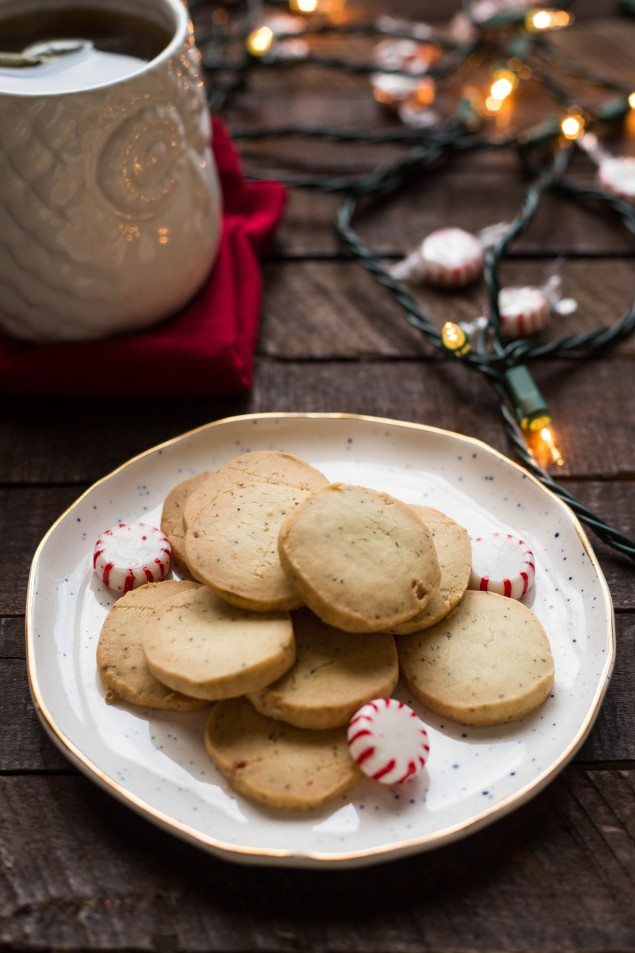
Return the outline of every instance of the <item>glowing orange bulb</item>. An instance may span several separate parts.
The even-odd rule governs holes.
[[[584,117],[578,113],[572,113],[563,118],[561,125],[561,130],[564,137],[568,140],[574,141],[581,138],[584,133],[586,125]]]
[[[322,15],[331,16],[336,16],[341,13],[346,0],[289,0],[289,7],[293,12],[308,15],[317,13]]]
[[[564,459],[558,445],[556,436],[549,416],[543,416],[529,421],[521,421],[521,427],[525,431],[527,442],[538,464],[544,468],[550,465],[555,465],[560,467],[564,465]]]
[[[463,329],[457,324],[453,322],[447,322],[442,326],[441,335],[443,345],[456,356],[461,357],[467,354],[471,350],[471,346]]]
[[[485,101],[485,106],[488,112],[495,113],[499,111],[503,105],[503,101],[496,98],[492,96],[488,96]]]
[[[525,24],[527,29],[533,32],[555,29],[563,29],[570,25],[573,21],[573,15],[567,11],[563,10],[556,10],[538,9],[528,13],[525,19]]]
[[[502,69],[497,71],[493,74],[489,94],[485,100],[485,107],[489,113],[497,113],[501,108],[504,102],[511,94],[518,85],[518,76],[513,71]]]
[[[255,56],[264,56],[272,47],[274,40],[274,34],[270,27],[266,26],[261,26],[250,33],[247,38],[246,45],[249,53]]]
[[[317,10],[318,4],[318,0],[290,0],[290,9],[297,13],[309,14],[313,13]]]
[[[514,88],[512,81],[505,75],[494,81],[491,85],[490,93],[493,98],[501,101],[505,99],[510,95]]]
[[[552,462],[556,465],[560,467],[564,465],[564,460],[556,441],[555,435],[552,428],[549,426],[545,426],[541,430],[539,435],[549,454]]]

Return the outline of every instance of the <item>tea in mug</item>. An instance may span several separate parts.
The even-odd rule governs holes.
[[[157,57],[168,45],[172,37],[168,27],[148,18],[112,9],[76,5],[34,8],[2,18],[0,12],[0,88],[28,92],[65,92],[123,79]]]
[[[70,5],[66,7],[42,8],[4,18],[0,18],[0,50],[10,52],[20,52],[36,44],[40,45],[49,41],[70,39],[90,41],[97,50],[129,56],[147,62],[155,58],[170,42],[171,35],[164,27],[143,17],[101,8]]]

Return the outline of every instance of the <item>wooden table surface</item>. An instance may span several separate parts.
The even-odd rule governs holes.
[[[137,452],[212,419],[250,411],[349,411],[429,423],[471,434],[509,453],[492,394],[480,378],[433,355],[359,267],[342,254],[331,227],[334,200],[312,194],[293,194],[266,273],[266,292],[253,391],[238,398],[174,400],[157,411],[152,402],[6,399],[0,403],[0,537],[3,557],[0,578],[0,947],[39,950],[275,951],[513,953],[620,952],[635,949],[633,902],[633,806],[632,659],[635,636],[635,596],[631,566],[598,543],[597,550],[615,602],[618,643],[617,667],[598,721],[579,755],[540,796],[502,821],[455,845],[381,867],[357,871],[321,872],[247,868],[219,861],[166,835],[114,801],[73,769],[43,734],[30,701],[24,662],[23,613],[28,568],[35,546],[52,521],[90,483]],[[566,462],[560,477],[573,492],[631,535],[635,534],[633,377],[634,337],[598,359],[541,361],[535,371],[556,419]],[[633,295],[633,243],[613,221],[549,196],[503,273],[513,283],[539,281],[555,255],[565,255],[565,288],[579,299],[578,314],[561,322],[573,331],[614,320]],[[399,256],[434,227],[452,224],[474,229],[512,216],[525,187],[513,154],[465,156],[362,218],[362,234],[386,256]],[[304,68],[293,72],[260,71],[226,116],[235,128],[288,121],[379,127],[387,121],[373,106],[365,79]],[[618,17],[614,3],[587,0],[578,4],[578,24],[556,38],[563,49],[625,82],[633,83],[634,21]],[[357,170],[394,156],[394,151],[294,143],[244,145],[245,162],[255,166]],[[456,295],[424,295],[440,318],[475,316],[484,295],[481,287]],[[403,0],[398,10],[420,17],[444,18],[452,6],[441,0]],[[551,106],[531,95],[517,108],[532,121]],[[634,152],[635,122],[630,131],[616,148]],[[381,3],[367,2],[368,14],[382,10]]]

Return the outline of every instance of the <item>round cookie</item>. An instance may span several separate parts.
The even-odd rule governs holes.
[[[465,724],[481,726],[500,724],[521,718],[539,706],[550,694],[554,680],[554,666],[547,636],[537,617],[523,604],[496,594],[468,590],[454,612],[425,632],[408,635],[397,642],[402,677],[413,695],[431,710]]]
[[[263,612],[295,609],[303,604],[293,584],[281,567],[277,544],[279,528],[287,515],[307,496],[307,491],[274,483],[258,483],[220,494],[201,507],[187,531],[185,543],[186,559],[193,575],[227,601],[242,608]]]
[[[205,470],[177,484],[169,493],[165,499],[162,512],[161,523],[161,529],[170,542],[174,564],[180,572],[186,572],[189,576],[189,570],[185,561],[185,552],[184,548],[185,532],[183,518],[184,509],[188,499],[197,488],[209,478],[211,472]]]
[[[438,588],[433,592],[424,610],[411,619],[391,629],[393,635],[403,635],[426,629],[443,618],[458,604],[466,589],[469,581],[471,568],[471,545],[468,531],[440,511],[429,507],[413,505],[412,508],[428,528],[433,540],[439,563],[441,576]]]
[[[99,674],[106,689],[106,699],[109,703],[121,700],[143,707],[165,710],[188,711],[206,707],[207,702],[192,698],[173,690],[157,680],[149,670],[142,647],[141,630],[156,608],[164,600],[196,587],[192,582],[168,580],[160,583],[151,583],[131,591],[119,599],[110,610],[102,627],[97,650],[97,662]]]
[[[254,707],[262,714],[301,728],[320,730],[346,725],[357,709],[372,698],[391,694],[398,681],[398,657],[393,637],[385,634],[358,634],[344,633],[327,625],[307,610],[293,614],[293,626],[296,642],[296,662],[279,680],[258,693],[248,696]]]
[[[294,810],[307,810],[321,805],[353,787],[363,776],[349,755],[345,728],[317,732],[298,728],[262,716],[243,698],[219,702],[213,709],[206,728],[205,746],[213,762],[235,790],[251,800],[271,808]]]
[[[254,451],[235,457],[222,467],[208,475],[207,479],[191,495],[184,508],[183,519],[185,528],[189,527],[198,511],[220,493],[230,490],[238,490],[247,486],[259,483],[269,483],[297,488],[311,492],[327,484],[326,478],[318,471],[303,461],[289,454],[278,451]]]
[[[295,661],[295,645],[291,621],[287,613],[256,615],[225,603],[212,591],[200,586],[190,591],[179,594],[161,603],[142,631],[142,643],[150,671],[165,684],[192,697],[212,700],[238,696],[251,691],[257,691],[279,678]]]
[[[304,601],[319,617],[332,626],[351,632],[385,631],[422,611],[440,580],[440,569],[431,536],[421,521],[408,505],[386,494],[363,487],[334,483],[314,493],[288,516],[281,528],[278,545],[282,566]]]

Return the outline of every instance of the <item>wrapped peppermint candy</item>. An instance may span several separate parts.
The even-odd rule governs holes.
[[[403,260],[389,269],[392,276],[400,281],[423,282],[440,287],[462,287],[472,282],[482,274],[485,248],[494,243],[508,227],[506,223],[501,223],[482,230],[477,236],[460,228],[445,228],[436,230],[426,237],[420,245]]]
[[[429,129],[438,125],[440,120],[439,114],[434,110],[422,105],[415,100],[408,100],[399,105],[398,110],[398,115],[403,124],[411,128],[424,129]]]
[[[597,166],[596,179],[601,188],[629,202],[635,202],[635,157],[623,156],[614,156],[599,141],[595,133],[587,132],[578,141],[579,146]]]
[[[375,100],[380,104],[390,110],[397,111],[402,104],[411,101],[418,102],[422,105],[427,105],[433,101],[436,93],[436,87],[434,81],[427,77],[412,77],[398,74],[378,72],[371,74],[370,80]]]
[[[536,4],[531,0],[476,0],[471,4],[470,13],[474,22],[480,24],[486,24],[488,20],[498,16],[510,13],[522,13],[527,11]]]
[[[379,32],[387,34],[393,33],[398,34],[408,33],[414,40],[428,40],[434,33],[432,26],[424,22],[414,22],[401,18],[388,15],[382,15],[376,19],[375,26]]]
[[[635,157],[617,156],[607,156],[599,165],[596,175],[598,182],[602,188],[629,202],[635,202]]]
[[[561,291],[562,282],[559,274],[555,273],[540,287],[528,286],[510,286],[502,289],[499,295],[500,324],[502,336],[510,340],[537,334],[550,324],[552,312],[565,316],[574,312],[577,307],[576,300],[562,296]]]
[[[389,38],[380,42],[374,49],[374,62],[381,69],[395,69],[418,73],[423,72],[440,59],[440,49],[436,44],[419,42],[410,39],[396,38]]]
[[[414,39],[390,37],[380,42],[374,49],[374,59],[379,71],[371,75],[370,79],[374,97],[381,105],[396,111],[402,104],[411,103],[414,108],[425,108],[433,102],[436,95],[436,86],[432,78],[421,75],[440,58],[440,48],[435,43],[423,43]],[[413,74],[412,76],[381,72],[382,69],[398,70]]]

